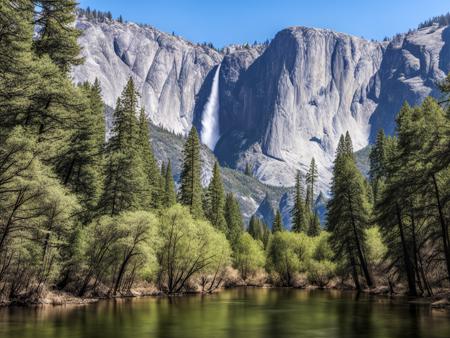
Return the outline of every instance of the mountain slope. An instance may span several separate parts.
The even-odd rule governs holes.
[[[151,27],[113,21],[100,22],[80,17],[76,25],[85,32],[80,40],[87,63],[73,70],[74,81],[93,81],[97,76],[101,82],[103,95],[108,106],[113,106],[127,78],[131,75],[137,82],[143,106],[153,123],[178,134],[186,134],[193,124],[202,132],[202,114],[211,92],[214,75],[220,64],[217,106],[220,137],[214,151],[222,165],[242,170],[248,162],[252,164],[255,176],[262,182],[275,186],[291,186],[296,170],[305,171],[312,157],[316,159],[320,175],[319,190],[327,192],[335,149],[340,135],[348,130],[353,138],[355,151],[368,145],[381,127],[390,135],[393,131],[395,115],[404,100],[417,105],[428,95],[440,96],[436,85],[450,70],[450,27],[433,25],[398,36],[388,42],[373,42],[345,34],[322,29],[293,27],[280,31],[269,45],[231,46],[220,52],[206,46],[195,45],[177,37],[160,32]]]

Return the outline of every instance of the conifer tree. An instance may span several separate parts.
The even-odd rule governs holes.
[[[319,215],[318,217],[317,212],[316,212],[312,215],[311,215],[308,229],[307,233],[309,237],[310,236],[314,237],[319,235],[321,231]]]
[[[169,160],[166,167],[164,181],[165,186],[164,191],[164,199],[163,206],[167,208],[168,208],[176,204],[176,195],[175,186],[172,174],[172,170],[171,161]]]
[[[330,239],[336,255],[340,255],[346,258],[352,270],[353,279],[358,288],[360,284],[358,278],[356,261],[358,261],[367,283],[369,287],[374,286],[365,255],[365,230],[368,226],[369,220],[367,196],[363,182],[363,178],[357,167],[354,159],[351,139],[348,132],[345,138],[341,136],[339,143],[333,170],[333,179],[331,189],[331,198],[327,207],[327,212],[328,228],[332,235]]]
[[[103,181],[102,172],[103,168],[103,151],[105,130],[104,113],[104,109],[99,81],[97,79],[92,86],[86,82],[80,88],[83,96],[86,100],[84,107],[80,110],[76,120],[69,139],[63,151],[55,160],[56,170],[60,177],[63,184],[68,187],[79,196],[80,201],[86,210],[93,210],[97,204],[101,193]],[[85,214],[85,222],[89,220],[89,216]]]
[[[146,195],[145,185],[147,181],[141,155],[141,150],[139,146],[139,133],[138,122],[136,117],[137,109],[137,97],[133,81],[131,77],[118,101],[114,112],[113,121],[112,135],[107,144],[106,149],[106,168],[104,190],[99,207],[101,212],[105,214],[115,215],[123,211],[134,210],[148,207],[148,200],[142,197]]]
[[[207,201],[208,209],[207,207],[206,215],[211,224],[221,231],[226,232],[226,223],[224,215],[225,199],[223,184],[221,176],[220,169],[218,162],[216,161],[214,165],[213,171],[213,175],[210,183],[208,187],[207,196]]]
[[[277,209],[272,227],[272,233],[276,233],[277,232],[282,231],[284,230],[284,226],[282,220],[281,214],[279,209]]]
[[[243,223],[242,216],[239,205],[232,193],[228,193],[226,196],[224,211],[224,214],[227,228],[226,235],[229,241],[233,249],[237,242],[240,235],[243,231]]]
[[[31,50],[32,39],[33,35],[33,18],[34,10],[32,2],[27,0],[8,1],[2,1],[0,5],[0,81],[0,118],[1,122],[0,131],[0,143],[3,143],[8,133],[10,133],[14,127],[22,122],[24,112],[30,105],[31,95],[39,77],[36,71]]]
[[[40,10],[36,20],[37,27],[39,27],[39,34],[34,43],[36,52],[38,56],[47,55],[63,72],[68,73],[71,66],[80,64],[84,61],[80,56],[80,50],[77,40],[81,33],[73,24],[75,22],[77,1],[73,0],[37,0],[36,4]]]
[[[140,148],[141,158],[143,164],[146,177],[146,184],[142,188],[144,193],[144,197],[148,204],[148,207],[159,208],[161,196],[160,185],[160,181],[161,179],[158,167],[155,159],[150,141],[149,123],[145,114],[144,108],[143,110],[142,108],[139,117],[139,135],[138,144]]]
[[[312,211],[314,208],[314,201],[315,187],[318,177],[318,172],[314,157],[313,157],[311,161],[309,169],[306,175],[307,191],[307,200],[306,198],[308,208]]]
[[[308,213],[307,213],[305,205],[303,201],[303,192],[302,177],[300,171],[297,171],[295,187],[294,205],[291,211],[292,227],[292,231],[297,232],[306,232],[307,228],[307,219]]]
[[[195,127],[192,127],[184,146],[183,153],[184,160],[183,161],[181,177],[180,202],[188,207],[192,215],[197,218],[200,218],[204,216],[202,202],[202,189],[200,177],[201,173],[201,168],[200,147],[198,135]]]
[[[264,232],[260,219],[256,216],[252,215],[249,221],[248,230],[249,234],[256,240],[263,240]]]

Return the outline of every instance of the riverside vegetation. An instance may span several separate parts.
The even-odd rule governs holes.
[[[450,109],[430,97],[419,107],[404,106],[398,115],[396,136],[387,137],[380,133],[370,155],[370,176],[367,180],[357,169],[349,134],[342,136],[337,151],[324,231],[313,206],[316,194],[317,167],[313,158],[305,178],[299,172],[293,180],[295,187],[291,231],[285,230],[279,210],[270,228],[254,215],[245,228],[238,203],[233,195],[224,191],[219,164],[215,162],[212,178],[207,188],[202,186],[200,177],[202,168],[199,139],[194,127],[185,140],[182,174],[178,185],[173,181],[170,162],[158,165],[149,142],[149,123],[138,100],[133,80],[129,80],[113,112],[111,133],[105,142],[104,106],[98,81],[74,85],[70,78],[70,68],[83,62],[77,40],[80,33],[73,27],[77,3],[72,0],[7,0],[0,3],[0,214],[0,298],[2,302],[40,302],[51,292],[62,292],[80,297],[114,297],[134,294],[138,288],[152,288],[170,294],[196,291],[211,292],[221,287],[240,284],[326,287],[340,285],[360,289],[388,285],[391,293],[405,288],[411,296],[428,295],[450,284],[450,255],[448,227],[450,209]],[[450,92],[450,77],[441,86],[444,95]]]

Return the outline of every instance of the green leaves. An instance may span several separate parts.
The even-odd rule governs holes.
[[[188,206],[192,215],[197,218],[202,218],[204,215],[202,204],[202,189],[200,177],[201,173],[201,168],[200,147],[198,134],[194,126],[192,128],[184,145],[183,156],[184,156],[181,177],[180,202],[184,205]]]

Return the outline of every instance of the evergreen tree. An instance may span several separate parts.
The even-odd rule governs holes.
[[[309,169],[306,175],[307,191],[307,199],[306,199],[309,210],[313,210],[314,208],[314,201],[315,187],[318,177],[318,172],[317,165],[316,165],[314,157],[313,157],[311,161]]]
[[[263,240],[264,232],[260,219],[256,216],[252,215],[249,221],[248,230],[249,234],[256,240]]]
[[[221,231],[226,232],[226,223],[224,215],[225,199],[224,190],[220,170],[217,160],[214,165],[213,171],[213,175],[210,183],[208,187],[207,196],[207,203],[208,207],[206,212],[208,220],[212,223],[211,224]]]
[[[279,208],[276,212],[274,220],[272,227],[272,233],[274,233],[279,232],[284,230],[284,226],[282,220],[281,214]]]
[[[47,54],[50,58],[63,72],[68,73],[72,65],[77,65],[81,64],[83,60],[80,56],[80,48],[76,40],[82,33],[73,26],[76,16],[75,12],[77,4],[76,0],[36,0],[36,6],[41,9],[37,16],[36,23],[39,30],[38,38],[34,42],[37,55],[40,56]]]
[[[132,79],[130,78],[121,96],[118,100],[116,108],[114,112],[113,121],[112,135],[107,144],[106,149],[106,160],[107,160],[103,195],[100,201],[99,207],[102,213],[106,214],[115,215],[123,211],[132,210],[136,210],[142,207],[148,207],[148,200],[144,198],[147,191],[142,187],[145,187],[147,180],[141,156],[141,150],[139,146],[139,131],[138,122],[136,117],[137,109],[137,97]]]
[[[317,214],[317,212],[315,212],[310,219],[308,230],[307,232],[308,236],[310,236],[314,237],[320,235],[321,229],[320,224],[320,220]]]
[[[84,107],[80,111],[77,117],[71,133],[70,138],[60,155],[55,160],[56,170],[65,186],[69,187],[79,198],[85,210],[93,210],[97,204],[101,193],[103,181],[102,173],[104,137],[105,133],[104,110],[99,81],[97,79],[94,84],[85,83],[81,86],[81,90],[86,101]],[[89,221],[89,214],[84,214],[84,222]]]
[[[160,181],[161,179],[159,171],[150,142],[149,124],[144,109],[141,109],[139,120],[139,136],[138,144],[140,148],[141,156],[141,160],[142,160],[146,177],[146,184],[142,188],[144,195],[144,199],[148,202],[148,207],[159,208],[161,198]]]
[[[32,3],[27,0],[22,0],[14,1],[8,0],[0,3],[0,88],[0,118],[1,122],[0,131],[0,143],[3,143],[8,134],[12,131],[15,126],[21,124],[24,113],[30,105],[31,99],[31,95],[35,87],[39,78],[35,68],[31,47],[33,34],[33,19],[34,9]]]
[[[189,207],[190,211],[194,217],[199,218],[203,217],[202,196],[202,189],[200,177],[201,173],[201,168],[200,147],[198,135],[195,127],[192,127],[184,146],[183,153],[184,158],[181,175],[181,179],[180,202]]]
[[[240,236],[243,231],[243,223],[242,216],[239,205],[232,193],[228,193],[226,196],[224,211],[224,214],[227,227],[226,236],[229,241],[233,249],[236,244]]]
[[[176,204],[176,195],[175,186],[172,174],[171,163],[169,159],[165,172],[164,183],[165,184],[164,193],[164,201],[163,206],[167,208],[169,208],[175,204]]]
[[[292,231],[297,232],[306,232],[307,226],[307,219],[308,213],[307,213],[305,205],[303,201],[303,194],[302,177],[300,171],[297,171],[295,187],[294,205],[291,211],[292,227]]]
[[[385,176],[385,165],[386,159],[385,148],[386,138],[382,129],[378,132],[375,144],[372,149],[369,156],[370,162],[370,169],[369,174],[373,193],[373,197],[376,202],[378,195],[379,186],[383,177]]]
[[[369,215],[367,197],[364,187],[363,178],[356,165],[353,155],[351,140],[348,132],[345,138],[341,136],[339,143],[333,170],[333,177],[331,189],[331,198],[327,207],[327,212],[328,228],[331,233],[331,242],[336,254],[345,257],[352,270],[352,274],[356,287],[360,288],[357,270],[357,265],[356,261],[358,261],[367,283],[370,288],[374,285],[365,256],[365,231],[369,222]]]

